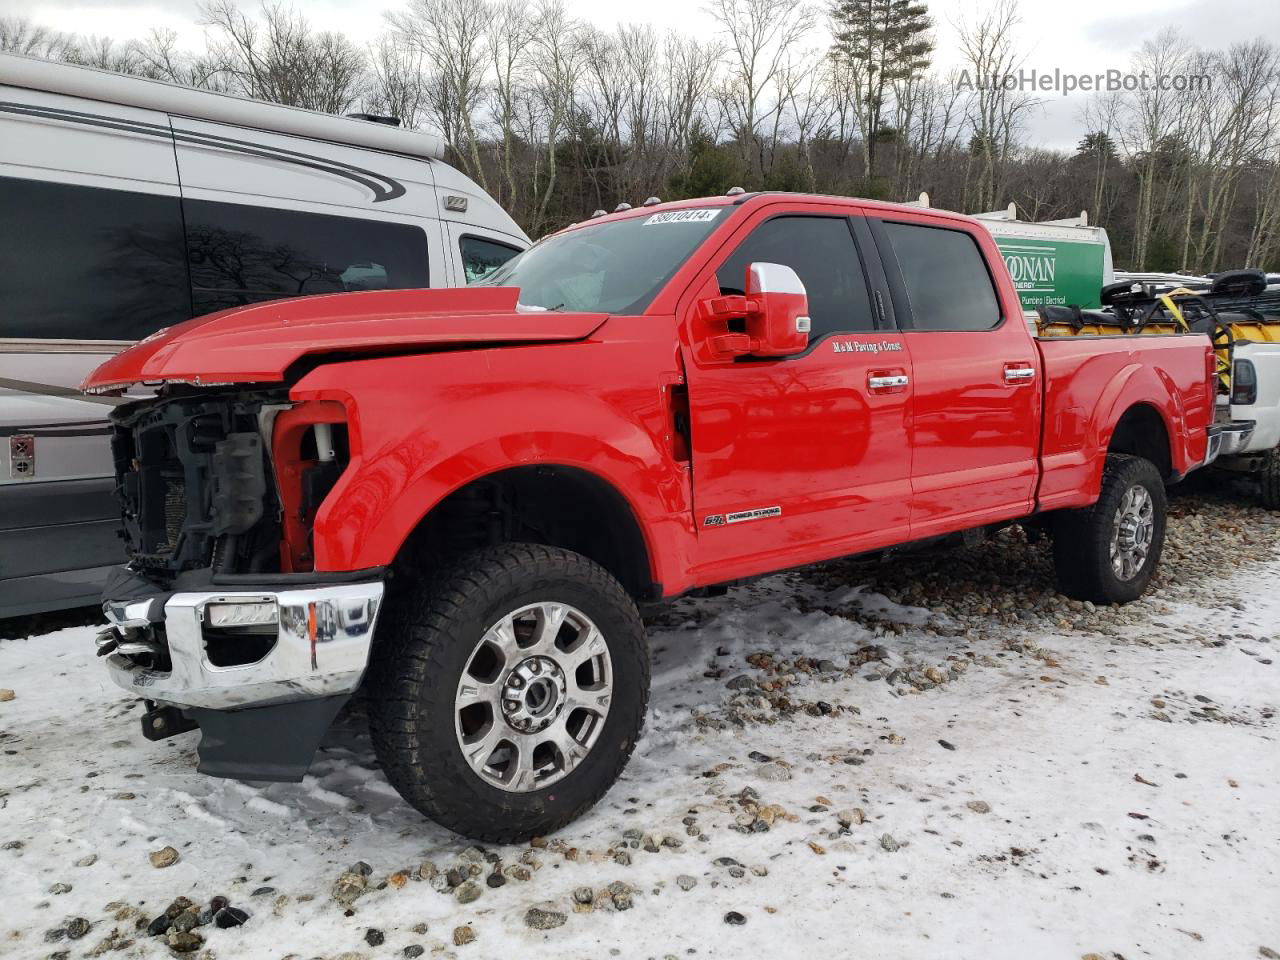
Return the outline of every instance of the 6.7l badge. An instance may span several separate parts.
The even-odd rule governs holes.
[[[779,517],[782,513],[781,506],[771,506],[723,514],[715,514],[706,516],[703,523],[704,527],[714,527],[760,519]]]

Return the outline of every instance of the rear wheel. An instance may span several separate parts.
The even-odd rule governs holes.
[[[420,812],[458,833],[492,842],[515,842],[554,831],[580,816],[603,795],[623,770],[641,730],[648,693],[648,654],[642,624],[632,599],[606,570],[579,554],[539,545],[509,544],[467,555],[430,585],[395,599],[376,646],[369,679],[370,719],[375,750],[392,785]]]
[[[1162,552],[1166,523],[1166,498],[1163,480],[1152,462],[1131,455],[1113,454],[1107,457],[1100,497],[1092,507],[1062,512],[1054,523],[1054,559],[1059,589],[1071,598],[1109,604],[1130,602],[1143,594],[1153,575]]]
[[[1263,458],[1263,464],[1259,477],[1261,488],[1261,501],[1263,506],[1272,510],[1280,510],[1280,451],[1273,449],[1266,452]]]

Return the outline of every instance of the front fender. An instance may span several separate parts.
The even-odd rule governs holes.
[[[313,534],[316,570],[351,570],[388,564],[425,515],[451,493],[477,479],[507,468],[544,464],[567,466],[590,472],[611,485],[628,504],[644,537],[655,582],[677,585],[683,575],[679,570],[692,534],[688,474],[665,446],[666,413],[660,370],[640,362],[633,342],[626,363],[614,368],[609,343],[521,347],[357,361],[320,368],[304,378],[290,394],[294,400],[341,395],[348,408],[359,451],[318,512]]]

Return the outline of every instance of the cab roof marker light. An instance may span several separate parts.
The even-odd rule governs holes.
[[[602,216],[606,215],[607,211],[603,209],[597,209],[593,211],[588,219],[593,219]]]
[[[650,196],[643,202],[642,206],[647,207],[654,206],[662,203],[661,198],[654,196]]]
[[[733,186],[726,191],[725,196],[738,196],[744,194],[745,190],[740,186]]]
[[[613,212],[619,212],[628,210],[632,209],[632,205],[625,202],[621,202],[615,207]]]

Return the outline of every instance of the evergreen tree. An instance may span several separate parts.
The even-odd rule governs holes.
[[[888,98],[895,84],[920,75],[929,67],[934,46],[930,32],[932,24],[926,4],[912,0],[837,0],[831,11],[835,36],[832,55],[847,65],[858,104],[859,123],[864,144],[864,176],[869,180],[874,174],[877,143]]]

